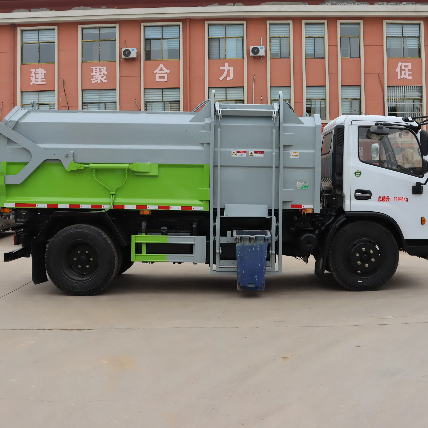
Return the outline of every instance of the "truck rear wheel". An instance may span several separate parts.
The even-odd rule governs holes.
[[[379,224],[367,221],[358,221],[342,228],[334,237],[330,250],[329,259],[330,270],[337,282],[347,289],[354,291],[365,291],[376,290],[385,285],[394,274],[398,266],[399,256],[397,244],[392,234],[385,228]]]
[[[116,277],[119,267],[119,258],[117,250],[109,236],[99,228],[84,224],[78,224],[64,228],[53,237],[47,246],[46,255],[46,269],[51,280],[60,290],[71,295],[94,295],[99,293]]]

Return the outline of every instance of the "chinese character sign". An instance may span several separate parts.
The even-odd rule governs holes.
[[[91,67],[92,71],[91,75],[92,77],[91,83],[107,83],[107,67]]]
[[[397,67],[396,71],[398,75],[398,79],[407,79],[411,80],[412,79],[411,64],[412,63],[403,63],[399,62]]]
[[[226,62],[224,67],[220,67],[220,70],[224,70],[224,71],[223,75],[219,78],[219,80],[223,80],[226,76],[227,80],[232,80],[233,78],[233,67],[230,67],[228,63],[227,64]]]
[[[45,78],[46,70],[41,68],[37,68],[39,69],[31,69],[30,82],[31,85],[45,85],[46,83]]]
[[[152,72],[156,74],[156,82],[167,82],[168,80],[168,73],[170,73],[170,70],[166,69],[164,65],[162,64],[160,64],[158,68]]]

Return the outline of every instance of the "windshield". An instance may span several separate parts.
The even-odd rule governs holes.
[[[377,166],[413,175],[423,175],[422,170],[422,159],[418,142],[415,136],[411,131],[397,128],[389,128],[389,135],[378,135],[370,132],[370,127],[359,127],[359,157],[362,162],[368,163]]]

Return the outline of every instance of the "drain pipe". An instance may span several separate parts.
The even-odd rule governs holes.
[[[255,75],[253,75],[253,82],[252,97],[252,104],[256,103],[255,102]]]
[[[187,95],[187,111],[190,111],[190,20],[188,17],[186,20],[186,42],[187,46],[186,71]]]
[[[12,94],[11,98],[12,104],[11,108],[15,107],[16,104],[14,86],[15,65],[16,61],[15,42],[15,24],[10,24],[11,29],[12,47],[12,55],[11,76],[11,94]]]

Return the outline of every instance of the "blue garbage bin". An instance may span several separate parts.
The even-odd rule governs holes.
[[[240,231],[236,231],[235,235],[237,239],[236,249],[237,265],[237,290],[244,291],[250,290],[255,291],[265,289],[265,280],[266,270],[267,250],[268,244],[271,238],[269,231],[263,230],[259,230],[251,231],[244,230]]]

